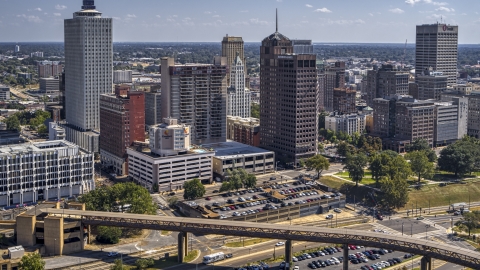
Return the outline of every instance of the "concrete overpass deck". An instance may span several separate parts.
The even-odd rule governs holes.
[[[475,251],[431,241],[404,236],[391,235],[364,231],[345,229],[291,225],[229,221],[214,219],[205,219],[185,218],[105,212],[52,209],[38,209],[41,211],[53,215],[62,216],[66,218],[81,219],[83,224],[147,229],[176,231],[180,232],[179,237],[179,257],[186,251],[187,239],[187,233],[204,234],[212,234],[288,240],[286,250],[292,250],[287,246],[293,241],[302,241],[358,245],[396,250],[424,256],[425,261],[421,269],[429,269],[429,261],[433,258],[476,269],[480,269],[480,253]],[[291,254],[287,254],[286,258],[291,258]]]

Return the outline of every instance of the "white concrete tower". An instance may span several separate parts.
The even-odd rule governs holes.
[[[245,88],[245,76],[244,65],[237,51],[237,55],[231,66],[230,75],[230,80],[231,84],[228,90],[228,95],[227,99],[228,103],[227,108],[227,115],[232,116],[238,116],[244,118],[250,117],[251,103],[251,94],[249,90]]]
[[[96,10],[94,4],[93,0],[84,0],[82,10],[74,13],[72,19],[66,19],[64,23],[65,41],[65,75],[66,119],[68,124],[81,131],[100,130],[99,103],[100,95],[112,93],[112,69],[113,56],[112,33],[112,18],[102,18],[102,13]]]

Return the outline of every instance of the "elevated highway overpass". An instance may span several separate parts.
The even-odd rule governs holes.
[[[187,250],[188,240],[188,233],[201,234],[211,234],[259,238],[282,239],[286,240],[286,260],[290,262],[292,255],[292,241],[302,241],[340,244],[344,245],[344,258],[348,257],[348,244],[396,250],[423,256],[421,270],[431,269],[431,259],[433,258],[476,269],[480,269],[480,252],[473,251],[432,241],[405,236],[399,236],[363,231],[346,229],[289,225],[218,220],[210,219],[185,218],[119,213],[73,210],[48,209],[38,209],[50,215],[61,216],[65,218],[82,220],[83,225],[97,225],[157,230],[180,231],[178,239],[178,256],[181,263]],[[348,259],[344,263],[344,270],[348,269]]]

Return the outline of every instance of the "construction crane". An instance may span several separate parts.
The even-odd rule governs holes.
[[[403,70],[404,66],[406,55],[406,51],[408,39],[406,39],[404,50],[404,54],[402,59],[402,63],[401,64]]]

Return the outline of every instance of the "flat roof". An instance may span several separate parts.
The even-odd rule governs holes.
[[[213,149],[215,152],[215,157],[222,159],[227,159],[240,156],[248,155],[252,155],[272,153],[273,155],[273,151],[270,151],[256,147],[248,145],[233,141],[229,141],[225,142],[215,143],[202,145],[202,147],[209,149]]]
[[[64,148],[78,148],[78,146],[70,142],[63,140],[59,140],[55,141],[50,141],[30,143],[16,144],[0,146],[0,155],[5,155],[20,154],[28,152],[46,152],[53,151]]]

